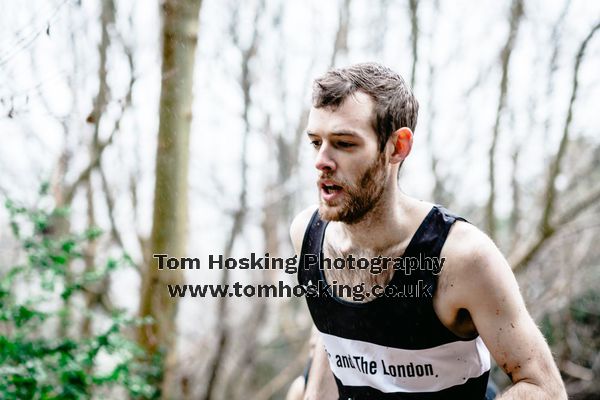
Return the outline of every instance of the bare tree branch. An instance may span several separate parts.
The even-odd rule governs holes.
[[[343,0],[343,3],[339,10],[339,20],[338,29],[336,33],[333,52],[332,51],[330,62],[330,67],[335,66],[336,60],[339,57],[340,53],[347,53],[348,49],[348,33],[350,14],[350,6],[351,0]]]
[[[572,221],[583,212],[592,206],[596,204],[600,199],[600,186],[594,190],[590,191],[586,197],[577,203],[572,206],[559,217],[556,223],[558,226],[563,225]]]
[[[93,149],[93,154],[91,159],[87,166],[83,169],[73,183],[67,186],[64,191],[63,200],[64,204],[70,204],[77,190],[80,185],[88,180],[93,170],[98,167],[103,153],[107,146],[111,144],[114,137],[116,131],[113,131],[109,137],[109,138],[104,141],[98,143]]]
[[[253,82],[250,71],[250,63],[256,54],[259,40],[258,22],[264,8],[264,0],[261,0],[255,12],[254,28],[250,45],[245,49],[241,48],[237,27],[237,12],[232,20],[231,33],[234,43],[242,52],[242,69],[240,83],[243,92],[244,106],[243,112],[244,130],[242,141],[240,173],[241,171],[241,186],[238,203],[238,208],[234,215],[231,229],[223,252],[224,258],[230,257],[236,240],[242,230],[247,210],[248,168],[247,156],[248,152],[248,144],[251,127],[249,116],[249,112],[252,100],[250,91]],[[217,311],[216,344],[215,355],[208,368],[209,376],[203,400],[213,399],[217,388],[216,384],[230,335],[227,325],[227,297],[221,297],[218,302]],[[229,271],[224,268],[220,282],[222,286],[227,285],[229,278]]]
[[[521,205],[521,189],[517,177],[519,159],[521,148],[518,144],[514,146],[512,154],[512,170],[511,179],[512,201],[512,207],[510,217],[510,222],[509,224],[513,239],[511,246],[512,249],[519,238],[517,234],[518,227],[518,223],[521,217],[520,213]]]
[[[388,30],[388,20],[390,0],[380,0],[378,4],[379,8],[373,8],[376,13],[371,23],[372,31],[372,35],[371,44],[369,48],[375,59],[380,59],[384,49],[385,40]]]
[[[495,121],[492,136],[492,142],[489,151],[489,174],[490,190],[486,208],[486,212],[487,232],[493,240],[496,235],[495,192],[496,188],[495,173],[495,162],[496,148],[499,136],[501,117],[504,111],[508,89],[508,83],[509,65],[510,59],[516,39],[523,11],[523,0],[513,0],[511,8],[509,33],[507,39],[500,56],[502,67],[499,97]]]
[[[409,0],[410,19],[411,25],[411,35],[412,57],[413,57],[412,62],[410,84],[412,89],[414,90],[414,88],[416,77],[416,67],[418,60],[418,44],[419,36],[418,13],[418,7],[419,3],[418,0]]]
[[[274,394],[288,383],[290,382],[292,378],[298,375],[301,370],[302,366],[306,361],[306,355],[310,347],[310,342],[308,339],[302,348],[292,362],[287,365],[281,372],[274,377],[256,393],[249,397],[253,400],[266,400],[271,399]]]
[[[100,119],[108,102],[109,90],[107,79],[107,66],[108,50],[110,43],[109,26],[113,25],[115,20],[115,7],[112,0],[107,0],[102,2],[101,20],[101,39],[98,45],[99,62],[97,75],[99,82],[98,90],[93,102],[93,110],[87,118],[87,122],[93,124],[93,134],[90,152],[90,162],[81,172],[72,184],[66,187],[63,192],[63,200],[65,204],[70,204],[79,185],[85,182],[89,179],[92,172],[99,164],[103,151],[112,141],[114,134],[114,130],[111,134],[108,139],[102,142],[99,139]]]
[[[560,40],[565,19],[571,4],[571,0],[566,0],[563,8],[556,22],[554,23],[550,38],[550,43],[552,47],[552,51],[548,68],[548,76],[546,90],[546,98],[551,99],[554,91],[554,82],[553,78],[558,67],[558,59],[560,48]],[[546,131],[549,131],[550,127],[551,117],[552,113],[548,112],[544,125]]]
[[[2,67],[10,61],[15,56],[32,45],[38,37],[44,33],[49,31],[50,24],[57,20],[59,12],[66,3],[68,3],[68,0],[64,0],[57,5],[48,17],[42,24],[39,24],[31,29],[29,24],[19,30],[18,38],[16,42],[11,45],[7,50],[0,52],[0,67]],[[23,34],[19,34],[27,29],[30,31]]]
[[[579,82],[579,71],[588,43],[600,28],[600,20],[592,28],[580,46],[576,57],[572,82],[572,90],[562,136],[558,150],[549,168],[548,178],[545,193],[546,202],[538,228],[538,237],[519,259],[514,264],[513,270],[517,272],[524,268],[540,250],[547,239],[554,235],[558,227],[575,217],[585,209],[595,203],[596,199],[600,197],[600,191],[594,192],[587,198],[577,205],[578,208],[572,208],[561,217],[558,218],[559,224],[554,224],[552,220],[556,198],[556,180],[560,172],[560,166],[567,149],[573,115],[573,109],[577,94]]]
[[[549,173],[545,193],[546,202],[539,228],[543,235],[553,230],[550,219],[554,210],[556,198],[556,180],[560,172],[561,163],[567,149],[569,138],[571,124],[573,116],[573,108],[577,95],[579,83],[579,69],[588,43],[595,33],[600,27],[600,23],[596,24],[582,43],[577,54],[575,64],[572,85],[572,91],[569,103],[566,120],[564,125],[563,132],[557,153],[550,165]]]
[[[126,250],[124,246],[124,242],[120,233],[117,227],[114,215],[115,201],[110,189],[106,175],[100,161],[99,161],[96,167],[99,173],[107,206],[109,220],[111,227],[111,235],[121,249]],[[125,54],[128,61],[130,72],[130,77],[125,97],[121,103],[121,111],[119,116],[115,121],[111,136],[116,132],[120,131],[120,126],[126,110],[132,105],[132,94],[135,81],[132,50],[127,46],[125,46]]]

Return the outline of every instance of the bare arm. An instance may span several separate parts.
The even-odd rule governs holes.
[[[489,238],[475,228],[464,223],[456,223],[455,247],[448,252],[449,261],[456,254],[458,263],[453,263],[458,273],[453,277],[458,284],[453,298],[456,302],[456,307],[468,310],[479,334],[499,366],[508,374],[514,385],[499,397],[498,400],[523,399],[566,399],[567,395],[558,370],[546,341],[526,309],[515,278],[508,264],[497,248]]]
[[[330,368],[329,363],[320,335],[317,330],[313,326],[311,340],[314,344],[314,348],[308,380],[305,391],[304,400],[323,400],[338,399],[338,394],[337,387],[332,373]],[[302,241],[309,221],[317,206],[312,206],[299,213],[294,219],[290,228],[290,234],[296,255],[300,256]]]
[[[322,341],[318,332],[313,332],[313,335],[317,335],[313,357],[306,388],[304,400],[333,400],[338,399],[338,393],[337,388]]]

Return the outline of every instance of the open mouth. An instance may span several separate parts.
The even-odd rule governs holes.
[[[320,184],[321,196],[324,201],[330,203],[334,201],[337,198],[342,195],[343,191],[343,187],[339,185],[335,184],[330,181],[326,181],[321,183]]]
[[[342,187],[334,184],[322,184],[321,186],[322,188],[326,194],[333,194],[342,190]]]

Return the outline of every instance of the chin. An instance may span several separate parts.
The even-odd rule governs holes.
[[[340,222],[351,225],[361,222],[373,208],[371,207],[361,207],[357,208],[344,203],[336,205],[329,205],[322,201],[319,205],[319,215],[322,220]]]
[[[325,221],[334,222],[340,222],[345,223],[351,225],[361,221],[364,215],[362,213],[360,217],[355,215],[349,215],[349,211],[348,208],[342,205],[332,206],[326,204],[322,203],[319,206],[319,214],[321,219]]]
[[[340,221],[341,215],[342,215],[342,211],[339,206],[330,206],[323,202],[319,203],[319,212],[320,218],[326,221]]]

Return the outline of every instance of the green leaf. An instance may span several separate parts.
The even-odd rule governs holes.
[[[58,218],[68,218],[68,208],[48,209],[40,208],[28,209],[6,199],[5,205],[9,212],[9,221],[15,237],[19,242],[24,264],[7,268],[0,277],[0,320],[2,324],[0,339],[0,399],[14,400],[27,399],[87,399],[101,386],[120,386],[133,397],[158,398],[157,386],[162,374],[162,359],[150,358],[143,349],[125,335],[125,330],[150,321],[128,316],[118,309],[106,310],[101,317],[110,321],[109,328],[100,333],[92,332],[83,337],[57,337],[53,327],[71,323],[71,306],[68,300],[74,296],[86,296],[92,289],[92,284],[108,276],[121,265],[132,262],[128,255],[116,260],[110,259],[104,267],[79,272],[69,267],[69,261],[83,257],[81,251],[87,241],[97,238],[102,232],[96,227],[79,234],[70,233],[60,238],[50,229]],[[107,373],[99,374],[98,368],[100,354],[114,358],[116,367]],[[96,318],[99,313],[91,308],[84,313],[84,318]],[[47,193],[47,184],[43,183],[39,193]],[[17,297],[15,288],[26,288]],[[37,201],[36,204],[51,204],[53,201]]]

